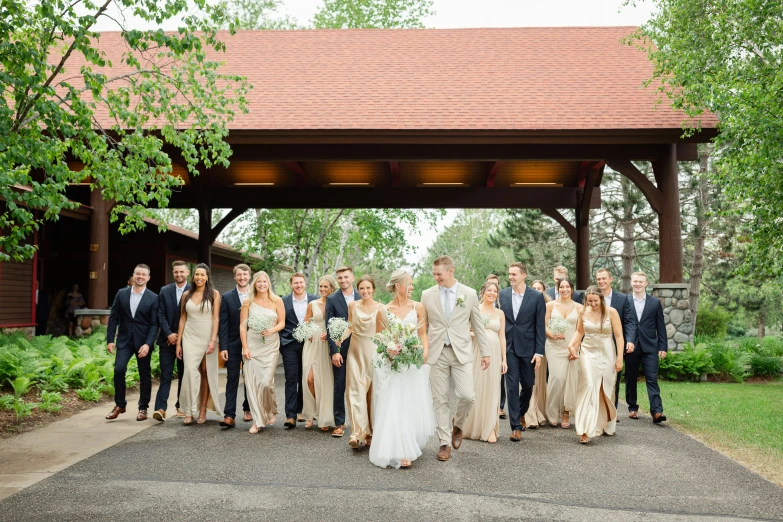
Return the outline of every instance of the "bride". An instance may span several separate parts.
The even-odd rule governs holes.
[[[373,442],[370,448],[370,461],[380,467],[409,468],[413,460],[421,455],[429,437],[435,432],[435,420],[429,378],[429,366],[425,364],[419,369],[412,365],[401,372],[394,372],[386,365],[379,368],[376,364],[373,382],[373,399],[374,411]],[[426,331],[426,313],[423,305],[410,299],[413,288],[412,276],[402,268],[392,273],[387,289],[395,298],[386,306],[392,320],[398,320],[405,324],[418,325],[418,333],[423,349],[426,363],[428,352],[428,343]]]

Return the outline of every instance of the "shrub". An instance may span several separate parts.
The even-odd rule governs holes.
[[[695,347],[689,344],[683,351],[670,353],[667,357],[661,360],[659,364],[659,374],[663,379],[674,380],[691,380],[696,381],[701,380],[702,376],[714,374],[715,370],[711,358],[711,354],[706,344],[699,344]]]
[[[39,405],[36,403],[26,403],[23,399],[19,398],[15,398],[15,402],[13,406],[13,409],[16,415],[16,423],[19,424],[25,417],[29,416],[33,409],[34,409]]]
[[[52,413],[59,413],[62,409],[62,405],[60,404],[62,400],[61,394],[57,392],[53,392],[43,391],[41,394],[41,402],[38,408],[42,411]]]
[[[752,374],[756,376],[767,377],[776,377],[783,373],[783,358],[773,355],[753,354],[750,358],[750,366]]]
[[[712,308],[706,306],[699,308],[697,315],[696,334],[709,336],[721,339],[726,337],[731,314],[723,308],[719,306]]]
[[[710,352],[715,373],[725,378],[730,378],[736,382],[743,382],[750,372],[750,354],[740,349],[735,345],[728,343],[720,343],[714,342],[707,347]]]
[[[76,391],[77,395],[81,400],[93,402],[98,402],[102,397],[101,391],[95,388],[82,388],[77,390]]]
[[[8,411],[13,410],[14,403],[16,402],[16,397],[12,395],[8,394],[3,394],[5,395],[0,396],[0,410],[4,410]]]
[[[12,389],[13,387],[15,397],[20,398],[24,396],[31,389],[33,385],[33,381],[27,377],[16,377],[11,383]]]

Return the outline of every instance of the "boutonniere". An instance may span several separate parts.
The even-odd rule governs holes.
[[[459,294],[457,298],[456,304],[461,307],[464,308],[465,306],[465,295],[463,294]]]

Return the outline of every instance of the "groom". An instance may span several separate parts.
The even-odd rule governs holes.
[[[482,371],[489,366],[489,348],[475,290],[458,283],[454,277],[454,262],[450,256],[440,256],[434,261],[432,273],[438,285],[424,291],[421,300],[427,312],[428,324],[430,377],[437,430],[440,446],[437,456],[439,461],[449,461],[452,447],[458,451],[462,442],[462,426],[473,404],[474,392],[472,369],[473,347],[470,331],[471,325],[480,350]],[[453,379],[458,403],[451,436],[449,430],[450,410],[449,406],[450,375]]]

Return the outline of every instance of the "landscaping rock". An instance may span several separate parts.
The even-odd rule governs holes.
[[[659,292],[659,296],[662,297],[671,297],[674,295],[674,291],[670,289],[661,289]]]
[[[688,310],[690,308],[690,304],[688,300],[683,299],[683,300],[678,301],[677,305],[676,305],[678,309],[684,310]]]
[[[676,326],[678,326],[683,323],[684,317],[684,311],[680,310],[671,310],[668,315],[670,322]]]
[[[676,332],[673,337],[673,340],[678,343],[686,343],[690,341],[690,336],[680,332]]]
[[[678,327],[677,326],[677,331],[681,332],[685,334],[689,334],[693,333],[693,326],[692,324],[688,322],[688,323],[685,322]]]
[[[666,325],[667,338],[672,338],[675,334],[677,332],[677,328],[673,325],[671,324]]]

